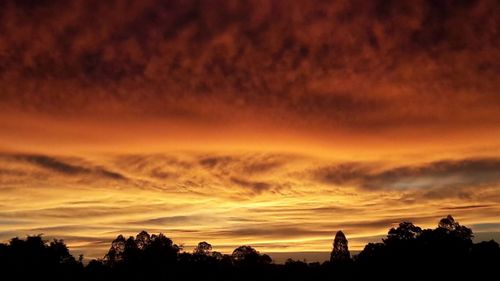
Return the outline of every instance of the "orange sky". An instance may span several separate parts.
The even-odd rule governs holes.
[[[352,249],[360,250],[367,241],[376,241],[394,224],[406,218],[424,227],[434,227],[439,218],[451,213],[462,223],[473,228],[478,240],[500,237],[500,82],[499,4],[494,0],[469,3],[457,1],[395,1],[327,1],[314,3],[309,1],[145,1],[5,2],[0,11],[0,99],[0,241],[33,233],[65,239],[74,253],[84,253],[89,257],[102,257],[113,237],[120,233],[130,235],[145,230],[165,233],[189,250],[202,239],[214,244],[214,249],[228,252],[242,244],[249,244],[264,252],[330,251],[333,234],[341,228],[347,235]]]

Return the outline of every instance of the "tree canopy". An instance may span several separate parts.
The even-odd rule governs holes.
[[[478,278],[492,276],[500,263],[500,251],[499,244],[493,240],[473,243],[473,234],[470,228],[461,225],[450,215],[440,220],[435,229],[423,229],[406,220],[388,231],[387,236],[378,243],[368,243],[360,253],[351,257],[348,247],[348,239],[342,231],[338,231],[334,237],[330,261],[310,263],[289,259],[283,264],[274,263],[269,255],[261,253],[251,246],[247,245],[239,246],[229,255],[214,251],[212,245],[205,241],[199,242],[192,252],[187,252],[162,233],[152,235],[143,230],[135,236],[126,237],[120,234],[112,241],[109,249],[102,259],[91,260],[85,265],[81,258],[74,259],[64,241],[55,239],[51,241],[44,240],[41,235],[29,236],[24,239],[12,238],[8,243],[0,244],[0,275],[3,280],[25,280],[29,279],[58,280],[199,280],[319,280],[333,279],[356,280],[362,278],[381,278],[392,280],[403,278],[410,280],[422,280],[429,276],[442,277],[446,279],[463,277]]]

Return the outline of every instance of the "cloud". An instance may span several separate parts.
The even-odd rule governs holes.
[[[492,232],[497,231],[495,232],[500,232],[500,223],[483,223],[479,224],[475,224],[471,226],[479,232]]]
[[[189,159],[183,159],[175,155],[155,154],[137,154],[133,155],[121,155],[112,160],[112,165],[116,165],[120,169],[129,173],[154,180],[159,180],[170,181],[178,179],[182,173],[186,173],[193,167],[194,163]]]
[[[211,157],[203,158],[200,160],[200,164],[205,167],[211,169],[221,165],[227,165],[228,163],[233,161],[233,158],[232,158],[228,156],[219,157]]]
[[[136,221],[130,223],[139,227],[154,226],[163,227],[167,227],[172,228],[170,227],[185,226],[190,226],[202,223],[217,222],[217,219],[209,216],[203,215],[178,215],[174,216],[165,216],[154,218]],[[179,230],[177,227],[175,231]]]
[[[251,181],[233,177],[230,178],[230,179],[232,183],[241,186],[245,188],[250,188],[253,192],[257,193],[257,194],[270,189],[272,185],[268,183],[265,182]]]
[[[314,171],[313,172],[313,178],[322,182],[330,184],[339,185],[349,184],[357,181],[365,177],[370,171],[371,167],[366,167],[360,163],[343,163],[335,165],[326,167],[322,167]]]
[[[320,230],[314,229],[309,229],[300,227],[290,226],[271,226],[268,225],[264,226],[257,226],[249,228],[241,227],[231,230],[227,230],[217,231],[216,234],[228,237],[241,238],[249,237],[256,238],[254,237],[265,238],[271,238],[277,239],[292,238],[323,235],[332,235],[333,231]]]
[[[495,206],[491,204],[482,204],[480,205],[468,205],[452,207],[444,207],[441,209],[446,210],[452,211],[457,210],[464,210],[479,209],[493,207]]]
[[[244,154],[224,155],[204,155],[199,157],[198,162],[200,166],[224,185],[235,187],[239,187],[247,193],[256,195],[269,191],[275,192],[286,186],[286,182],[276,183],[269,179],[279,174],[288,173],[290,164],[294,163],[299,157],[295,155],[266,153],[242,153]]]
[[[253,175],[266,174],[286,165],[286,163],[291,163],[299,157],[297,156],[285,154],[261,153],[246,153],[248,154],[236,155],[225,155],[205,156],[201,157],[199,161],[200,165],[210,170],[219,170],[223,171],[231,169],[236,171],[237,173],[241,173],[247,175]]]
[[[324,186],[352,187],[364,190],[410,192],[405,194],[407,202],[423,199],[437,200],[454,197],[465,199],[478,198],[478,196],[490,196],[500,182],[500,160],[493,158],[476,158],[453,160],[445,160],[411,165],[364,162],[344,162],[331,165],[314,159],[282,154],[251,153],[218,155],[202,155],[190,153],[173,153],[169,155],[162,154],[150,155],[122,155],[99,159],[88,160],[82,157],[56,157],[38,154],[2,154],[0,159],[6,166],[0,171],[1,180],[6,186],[26,181],[28,177],[39,182],[49,182],[47,177],[55,176],[70,180],[79,186],[78,181],[85,183],[102,180],[127,182],[125,186],[143,188],[155,188],[168,192],[191,192],[201,196],[213,193],[222,196],[238,196],[259,195],[267,193],[298,194],[305,192],[310,188],[320,189]],[[302,182],[307,179],[312,179],[307,188]]]
[[[302,127],[318,126],[322,129],[341,127],[366,130],[440,124],[449,125],[497,124],[500,104],[496,94],[498,90],[499,56],[496,12],[498,1],[417,1],[410,4],[398,1],[326,1],[319,3],[304,1],[239,1],[235,4],[224,1],[147,1],[136,2],[110,1],[58,1],[29,4],[7,1],[1,8],[0,27],[4,35],[0,40],[0,84],[3,90],[0,108],[65,115],[78,113],[87,116],[97,113],[129,113],[200,122],[215,120],[224,124],[246,120]]]
[[[74,176],[89,175],[104,179],[115,180],[126,180],[125,176],[117,172],[106,169],[100,166],[85,166],[64,162],[64,160],[45,155],[16,154],[2,154],[0,158],[2,158],[7,162],[23,162],[29,164],[67,176]],[[11,174],[19,176],[26,175],[24,171],[11,172]]]
[[[368,164],[352,163],[335,165],[318,169],[313,172],[313,177],[317,180],[321,182],[337,185],[351,185],[368,190],[393,189],[397,190],[416,189],[422,189],[431,192],[437,192],[441,189],[466,187],[469,188],[475,188],[483,186],[496,185],[500,183],[500,159],[464,159],[462,160],[446,160],[433,162],[414,166],[401,166],[383,169],[379,167]]]
[[[281,190],[287,186],[286,182],[276,183],[271,179],[278,174],[286,174],[290,169],[286,167],[295,161],[295,157],[277,154],[253,153],[225,155],[199,155],[195,153],[187,153],[119,155],[90,159],[86,157],[52,156],[40,154],[11,154],[5,153],[0,156],[0,162],[5,164],[5,168],[0,169],[0,183],[4,183],[4,189],[9,185],[29,184],[52,185],[57,182],[65,186],[82,187],[91,184],[103,184],[103,180],[110,182],[105,184],[118,184],[122,188],[156,189],[167,193],[188,192],[193,195],[206,196],[210,194],[217,194],[222,197],[231,196],[239,196],[246,197]]]
[[[422,217],[390,217],[381,219],[367,220],[332,222],[327,222],[326,224],[318,225],[288,221],[289,222],[279,222],[271,224],[258,222],[248,223],[248,226],[244,225],[240,225],[236,228],[232,229],[221,229],[214,232],[218,235],[226,237],[243,238],[249,237],[263,239],[275,239],[292,240],[305,237],[327,239],[333,238],[336,231],[341,230],[349,234],[358,232],[368,231],[378,233],[387,231],[392,227],[403,221],[410,221],[416,224],[424,223],[435,220],[437,225],[438,219],[434,216],[424,216]]]
[[[77,174],[88,173],[89,169],[82,167],[69,164],[61,161],[54,158],[42,155],[17,155],[12,158],[18,160],[25,161],[38,166],[55,171],[61,173],[71,175]]]
[[[201,240],[207,240],[219,250],[228,253],[241,244],[255,245],[262,251],[280,250],[295,251],[320,251],[331,248],[332,239],[337,229],[347,232],[351,249],[360,250],[366,242],[378,241],[387,230],[402,220],[409,220],[423,227],[435,227],[439,218],[451,213],[464,225],[473,225],[474,232],[487,233],[497,232],[497,217],[500,198],[497,172],[500,162],[497,158],[470,158],[429,162],[384,161],[362,160],[347,162],[309,155],[292,155],[284,153],[218,152],[201,150],[150,154],[91,154],[77,153],[65,155],[4,153],[0,156],[0,198],[0,240],[4,241],[13,236],[42,233],[49,237],[61,237],[67,240],[72,250],[83,252],[91,257],[102,257],[116,234],[133,235],[143,230],[153,233],[162,232],[189,249]],[[104,176],[101,171],[121,174],[126,180],[116,180],[111,176]]]

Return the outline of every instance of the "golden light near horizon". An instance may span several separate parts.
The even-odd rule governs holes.
[[[35,233],[65,239],[71,250],[91,258],[102,257],[117,234],[134,235],[142,230],[162,232],[189,251],[200,241],[208,241],[218,250],[227,253],[246,243],[263,252],[329,252],[335,231],[343,229],[354,252],[362,249],[367,242],[379,240],[392,225],[407,219],[423,227],[434,227],[440,217],[452,214],[463,224],[472,227],[478,241],[500,237],[500,122],[498,17],[490,16],[499,5],[494,1],[481,1],[466,7],[443,3],[446,14],[422,1],[384,5],[377,2],[342,1],[315,3],[307,1],[214,1],[174,1],[166,6],[155,1],[109,2],[77,1],[28,6],[11,1],[0,12],[0,111],[0,241]]]

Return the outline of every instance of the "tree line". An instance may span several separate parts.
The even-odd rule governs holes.
[[[229,255],[214,251],[208,242],[202,241],[191,251],[186,251],[163,234],[153,234],[143,231],[134,236],[126,237],[119,235],[112,242],[109,250],[103,258],[90,260],[85,266],[82,256],[74,258],[62,240],[45,241],[41,235],[29,236],[25,239],[15,238],[4,244],[0,244],[0,279],[5,280],[179,280],[352,280],[380,278],[387,280],[422,280],[438,278],[452,279],[457,278],[489,278],[496,276],[500,263],[500,249],[498,243],[492,240],[473,244],[473,233],[470,228],[459,224],[451,215],[439,220],[436,229],[422,229],[410,222],[403,222],[388,231],[387,236],[379,243],[368,243],[358,255],[351,256],[348,247],[348,240],[342,231],[338,231],[334,239],[330,260],[322,263],[289,259],[283,264],[273,263],[271,257],[258,251],[254,248],[246,245],[238,247]]]

